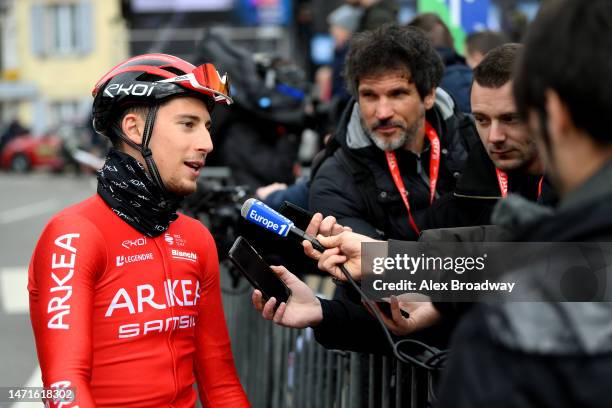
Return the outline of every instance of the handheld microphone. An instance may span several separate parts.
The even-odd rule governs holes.
[[[245,201],[241,209],[241,216],[248,221],[276,234],[282,237],[287,237],[289,236],[302,242],[303,240],[307,240],[312,244],[314,249],[323,252],[326,248],[315,238],[307,234],[303,231],[295,226],[293,222],[268,206],[255,198],[251,198]]]

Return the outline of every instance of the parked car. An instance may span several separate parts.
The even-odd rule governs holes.
[[[27,134],[15,138],[6,144],[1,152],[0,167],[17,172],[26,172],[32,169],[41,167],[48,168],[54,171],[62,171],[66,162],[62,156],[62,141],[58,136],[52,135],[45,135],[37,138]]]

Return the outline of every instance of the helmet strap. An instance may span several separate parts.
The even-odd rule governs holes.
[[[133,148],[139,151],[141,150],[141,146],[137,144],[131,140],[126,136],[125,135],[120,127],[116,125],[113,125],[112,128],[113,129],[115,134],[124,142]]]
[[[153,159],[152,152],[149,145],[151,139],[158,107],[158,105],[154,105],[149,110],[146,118],[142,141],[140,148],[140,151],[145,161],[148,170],[154,183],[159,187],[164,197],[162,198],[168,198],[168,193],[164,185],[156,165]]]
[[[149,110],[145,121],[145,125],[142,138],[142,142],[140,145],[129,139],[118,126],[113,125],[113,128],[116,134],[126,143],[141,153],[145,161],[146,166],[153,183],[161,190],[162,196],[162,207],[169,197],[168,192],[164,185],[156,165],[153,159],[151,149],[148,147],[151,139],[158,107],[158,105],[153,105]]]

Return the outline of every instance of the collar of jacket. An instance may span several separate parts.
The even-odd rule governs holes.
[[[560,202],[555,212],[549,217],[537,218],[527,223],[520,223],[521,228],[517,228],[517,239],[524,241],[553,241],[558,242],[569,241],[612,241],[612,219],[609,215],[612,207],[612,185],[609,181],[612,177],[612,161],[606,164],[594,175]],[[505,210],[515,214],[521,210],[516,208],[510,208]],[[505,211],[501,207],[498,211]]]
[[[436,47],[436,50],[440,56],[443,62],[446,67],[453,65],[466,65],[465,58],[458,54],[454,49],[447,47]]]
[[[462,174],[457,182],[455,190],[453,194],[457,197],[462,198],[476,199],[495,200],[502,198],[495,170],[495,166],[488,156],[484,147],[481,142],[476,142],[467,158]]]
[[[570,211],[583,205],[591,202],[595,202],[600,200],[604,197],[610,196],[612,193],[612,185],[610,181],[612,178],[612,161],[609,161],[598,171],[584,183],[572,192],[564,199],[559,203],[559,211]]]
[[[468,156],[461,176],[457,182],[454,195],[459,198],[493,200],[497,200],[502,198],[501,192],[494,165],[487,153],[482,143],[478,142],[473,147]],[[520,194],[527,199],[531,201],[537,201],[538,185],[540,181],[540,176],[526,174],[520,170],[508,172],[509,186],[508,185],[509,192]]]
[[[505,199],[499,201],[495,207],[491,216],[491,220],[493,224],[498,225],[512,232],[514,236],[519,236],[524,231],[531,231],[530,226],[549,218],[553,215],[553,209],[548,207],[537,204],[517,194],[511,194]]]

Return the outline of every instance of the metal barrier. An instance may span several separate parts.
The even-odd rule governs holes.
[[[241,381],[254,408],[356,408],[365,407],[388,408],[397,407],[423,408],[431,406],[434,398],[434,379],[431,373],[417,367],[401,363],[392,358],[339,351],[326,350],[316,342],[312,329],[297,330],[279,327],[263,319],[251,305],[251,288],[245,280],[241,280],[238,288],[229,289],[230,281],[227,270],[222,269],[223,302],[236,365]]]

